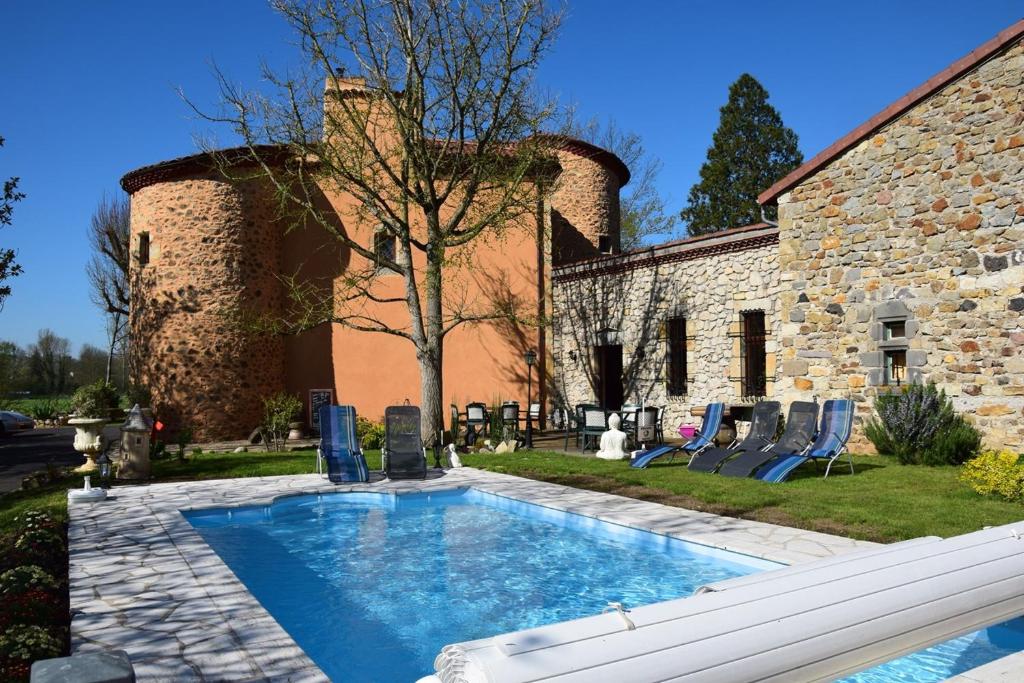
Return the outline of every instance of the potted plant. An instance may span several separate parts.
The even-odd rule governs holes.
[[[68,420],[68,424],[74,426],[76,430],[74,449],[86,456],[86,462],[75,471],[81,473],[94,471],[97,467],[95,459],[105,446],[102,430],[109,419],[111,410],[117,406],[118,396],[113,387],[101,380],[96,383],[80,387],[75,393],[72,399],[73,418]]]

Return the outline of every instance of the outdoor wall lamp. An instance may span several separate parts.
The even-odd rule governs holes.
[[[537,360],[537,352],[533,349],[528,349],[524,355],[524,359],[528,367],[528,390],[527,403],[525,447],[529,449],[533,448],[532,435],[532,415],[531,411],[532,399],[532,368]]]

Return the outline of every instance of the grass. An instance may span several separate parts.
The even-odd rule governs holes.
[[[463,455],[463,462],[468,466],[723,515],[784,525],[880,542],[889,542],[927,535],[949,536],[1024,519],[1024,505],[978,495],[958,480],[958,467],[902,466],[886,458],[875,456],[854,456],[856,475],[837,464],[827,480],[822,478],[823,471],[805,464],[787,483],[775,484],[690,472],[682,463],[656,463],[646,470],[630,468],[627,463],[538,452],[519,452],[508,455]]]
[[[311,473],[316,471],[316,457],[314,451],[295,451],[279,453],[254,452],[245,453],[192,454],[180,463],[175,457],[153,461],[153,482],[235,478]],[[0,536],[13,531],[13,520],[19,513],[31,509],[37,509],[48,513],[56,520],[63,521],[67,518],[66,491],[71,488],[82,488],[83,482],[81,475],[69,475],[38,488],[0,495]],[[366,454],[370,468],[380,468],[380,451],[371,451]],[[93,477],[94,485],[97,478]]]
[[[612,462],[539,451],[497,455],[479,454],[461,456],[468,466],[723,515],[768,522],[885,543],[925,535],[949,536],[1024,519],[1024,505],[978,495],[958,480],[957,467],[901,466],[886,458],[867,456],[855,457],[857,473],[852,476],[839,465],[826,481],[810,466],[803,467],[784,485],[691,472],[681,464],[656,463],[646,470],[631,469],[626,462]],[[316,465],[314,452],[254,453],[197,454],[180,463],[174,458],[154,462],[154,482],[314,473]],[[42,509],[61,521],[66,518],[66,490],[83,485],[79,476],[69,476],[39,488],[0,495],[0,534],[12,531],[12,519],[26,509]],[[371,470],[381,468],[379,450],[365,453]]]

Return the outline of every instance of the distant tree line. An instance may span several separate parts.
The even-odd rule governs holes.
[[[49,329],[39,330],[36,342],[24,347],[10,341],[0,341],[0,398],[15,398],[23,396],[51,396],[67,394],[80,386],[93,383],[106,377],[108,360],[111,364],[110,382],[120,389],[124,389],[126,384],[126,370],[124,354],[119,350],[108,359],[108,351],[89,344],[82,345],[77,356],[71,355],[71,345],[68,339],[59,336]]]

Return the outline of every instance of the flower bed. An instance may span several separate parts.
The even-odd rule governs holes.
[[[0,681],[28,681],[31,664],[36,660],[66,655],[69,650],[69,630],[68,575],[66,527],[42,512],[28,511],[15,518],[15,532],[0,538],[0,601],[3,605],[0,615]]]

